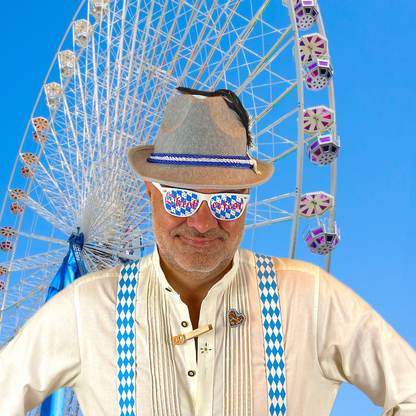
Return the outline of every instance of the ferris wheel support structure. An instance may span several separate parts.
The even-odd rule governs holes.
[[[294,46],[293,50],[294,54],[296,70],[298,98],[298,131],[297,156],[296,190],[291,233],[288,257],[293,259],[295,255],[298,232],[299,218],[299,206],[301,201],[302,189],[304,149],[305,143],[303,128],[304,124],[304,107],[303,72],[299,46],[299,31],[296,20],[295,11],[295,3],[289,0],[287,2],[289,17],[292,24],[294,41]],[[336,201],[336,187],[337,161],[336,159],[331,163],[330,182],[330,193]],[[328,95],[329,107],[335,114],[335,98],[333,81],[328,86]],[[317,23],[320,34],[326,38],[325,30],[321,12],[317,17]],[[335,216],[335,204],[333,208],[330,212],[329,219],[329,229],[332,230],[334,226]],[[332,250],[325,257],[324,269],[329,273],[330,269]],[[336,121],[333,128],[334,136],[337,138]]]
[[[335,219],[336,201],[337,179],[337,164],[338,162],[336,158],[331,164],[330,185],[330,193],[334,198],[334,208],[331,210],[329,218],[329,227],[331,230],[334,226]],[[327,86],[328,90],[329,108],[336,114],[334,83],[332,82]],[[319,31],[325,38],[326,35],[321,12],[318,16],[317,21]],[[325,260],[324,269],[329,273],[331,264],[332,252],[325,255]],[[335,137],[337,137],[337,126],[336,121],[333,128]]]
[[[304,109],[304,98],[302,72],[302,66],[300,58],[299,45],[299,37],[297,24],[294,9],[294,5],[292,1],[288,0],[287,4],[289,13],[289,17],[292,24],[294,41],[294,53],[295,61],[298,104],[297,155],[296,188],[294,208],[292,222],[292,226],[289,247],[289,258],[293,259],[295,255],[296,244],[297,240],[299,219],[299,209],[302,187],[304,148],[303,113]]]

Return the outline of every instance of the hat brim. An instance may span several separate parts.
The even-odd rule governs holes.
[[[132,147],[128,154],[128,162],[135,173],[143,180],[160,183],[167,185],[186,188],[207,189],[238,189],[251,188],[259,185],[269,180],[273,173],[274,167],[272,164],[255,159],[257,162],[260,174],[256,174],[253,169],[241,168],[220,167],[206,166],[162,164],[147,162],[147,159],[154,150],[154,145]]]

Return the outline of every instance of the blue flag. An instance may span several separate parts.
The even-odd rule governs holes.
[[[84,241],[84,237],[82,233],[78,234],[73,234],[69,239],[69,250],[64,259],[56,275],[49,286],[47,296],[45,303],[57,293],[72,283],[79,277],[87,272],[82,260],[81,253]],[[53,393],[47,398],[44,401],[41,406],[40,416],[63,416],[64,412],[65,398],[65,388],[61,388]]]

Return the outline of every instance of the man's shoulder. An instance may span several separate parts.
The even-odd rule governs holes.
[[[255,256],[266,257],[270,257],[273,261],[275,268],[275,272],[282,271],[291,271],[310,274],[315,276],[319,274],[320,268],[313,264],[305,261],[271,256],[263,253],[254,253],[250,251],[242,249],[239,249],[240,259],[242,262],[251,263],[255,266]]]
[[[124,266],[124,264],[120,264],[112,268],[105,269],[89,273],[75,280],[74,284],[76,288],[88,286],[97,286],[109,284],[117,284],[119,276],[121,270]]]

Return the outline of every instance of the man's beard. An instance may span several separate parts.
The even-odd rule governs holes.
[[[208,250],[203,247],[199,248],[182,245],[180,251],[176,253],[172,250],[166,250],[166,247],[158,247],[163,259],[172,270],[178,273],[192,274],[192,277],[196,279],[203,279],[214,274],[219,274],[227,268],[231,263],[242,239],[244,231],[244,228],[240,234],[233,236],[234,241],[230,241],[230,234],[220,227],[210,230],[205,233],[201,233],[194,228],[188,226],[184,223],[170,231],[169,234],[174,244],[176,239],[181,237],[215,239],[219,239],[222,243],[218,244],[215,250]],[[218,261],[214,260],[218,257]]]

